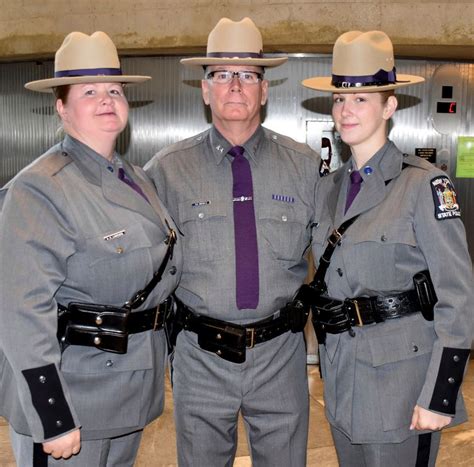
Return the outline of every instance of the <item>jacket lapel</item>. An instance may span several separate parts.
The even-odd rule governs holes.
[[[364,180],[360,191],[347,211],[344,215],[342,221],[344,221],[368,211],[382,202],[387,195],[388,191],[387,185],[389,181],[400,175],[402,164],[403,154],[394,146],[392,142],[388,141],[382,149],[379,155],[374,156],[373,165],[369,164],[373,168],[373,172],[369,175],[365,174],[363,176]]]

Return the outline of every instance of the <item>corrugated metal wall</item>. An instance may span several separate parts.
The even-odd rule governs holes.
[[[179,64],[179,57],[139,57],[121,59],[125,73],[150,75],[154,78],[145,84],[130,87],[128,93],[130,104],[130,124],[119,140],[119,150],[133,163],[142,165],[156,152],[166,145],[197,133],[209,126],[211,116],[202,103],[200,92],[201,70],[185,68]],[[436,69],[445,62],[421,60],[398,60],[397,65],[398,72],[425,76],[426,85],[404,88],[398,93],[399,109],[394,117],[390,136],[404,152],[413,152],[415,148],[431,147],[443,152],[450,157],[449,174],[455,181],[467,230],[471,253],[474,253],[474,180],[455,178],[457,136],[474,136],[474,64],[454,63],[461,73],[463,81],[461,101],[457,106],[462,118],[459,134],[442,135],[434,129],[429,118],[430,106],[430,81]],[[4,183],[16,173],[58,140],[57,130],[59,122],[55,114],[52,95],[27,91],[22,87],[26,81],[52,77],[53,67],[52,62],[0,64],[0,184]],[[302,88],[300,81],[306,77],[330,74],[330,56],[295,54],[291,56],[287,64],[267,71],[266,77],[271,81],[270,98],[265,110],[264,125],[300,141],[314,141],[306,131],[325,122],[331,122],[331,100],[329,95]]]

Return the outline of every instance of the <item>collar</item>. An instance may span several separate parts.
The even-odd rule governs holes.
[[[112,160],[112,162],[105,158],[88,146],[70,135],[66,134],[62,144],[62,150],[66,152],[75,162],[88,180],[96,184],[101,184],[101,174],[102,170],[117,176],[117,172],[120,167],[125,167],[123,159],[122,159],[115,150]]]
[[[364,181],[371,177],[382,177],[384,181],[390,180],[399,174],[401,170],[403,156],[391,140],[387,140],[385,144],[375,153],[359,171]],[[335,182],[339,181],[346,173],[348,174],[355,170],[355,166],[352,156],[344,165],[342,170],[339,171],[335,177]]]
[[[211,148],[216,160],[216,164],[220,164],[224,158],[230,158],[227,154],[233,145],[225,139],[219,131],[213,125],[210,131],[210,142]],[[264,130],[260,124],[254,133],[242,146],[244,147],[246,155],[256,163],[257,163],[257,151],[264,134]]]

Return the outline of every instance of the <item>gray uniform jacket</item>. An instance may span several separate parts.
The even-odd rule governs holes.
[[[181,282],[177,292],[179,298],[198,313],[233,322],[248,322],[269,316],[287,303],[304,280],[307,270],[307,264],[304,255],[309,246],[314,209],[313,204],[316,182],[319,177],[316,154],[307,146],[260,127],[244,146],[250,161],[252,172],[259,258],[260,298],[256,310],[239,310],[236,305],[233,207],[231,157],[226,154],[231,146],[214,128],[164,149],[146,165],[145,169],[155,183],[160,197],[167,206],[184,235],[184,250],[186,259]]]
[[[415,405],[453,417],[452,425],[467,420],[460,388],[469,355],[473,333],[473,289],[472,266],[467,247],[464,228],[452,185],[445,173],[420,158],[402,154],[390,140],[373,157],[361,172],[363,179],[361,190],[344,216],[344,210],[352,160],[334,174],[329,175],[319,183],[317,193],[318,200],[313,237],[313,255],[318,260],[326,246],[328,235],[344,221],[356,215],[361,215],[349,228],[334,253],[326,277],[329,296],[340,299],[362,296],[387,296],[413,289],[413,274],[429,269],[438,298],[434,313],[434,321],[428,322],[419,313],[373,325],[354,328],[355,338],[346,333],[335,335],[328,334],[326,346],[320,346],[327,415],[330,423],[348,435],[354,443],[400,442],[418,432],[408,430]]]
[[[157,196],[153,186],[142,170],[122,162],[127,174],[141,187],[150,203],[119,180],[112,166],[89,148],[67,136],[64,141],[51,149],[21,172],[0,191],[1,212],[0,221],[0,394],[0,413],[6,417],[17,432],[29,435],[37,442],[55,438],[80,426],[82,439],[97,439],[120,435],[139,429],[162,413],[164,372],[166,356],[164,331],[149,331],[129,336],[128,352],[122,355],[101,351],[92,347],[70,346],[61,354],[57,339],[57,307],[75,301],[121,306],[147,284],[162,262],[167,246],[164,241],[168,231],[165,220],[174,225]],[[162,279],[139,310],[156,306],[176,288],[182,267],[180,239],[168,264]]]

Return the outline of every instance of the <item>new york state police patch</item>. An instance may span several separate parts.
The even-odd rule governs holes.
[[[444,176],[439,176],[431,179],[431,186],[435,209],[435,218],[438,220],[442,220],[460,217],[461,215],[459,204],[457,202],[457,196],[454,188],[448,177]]]

